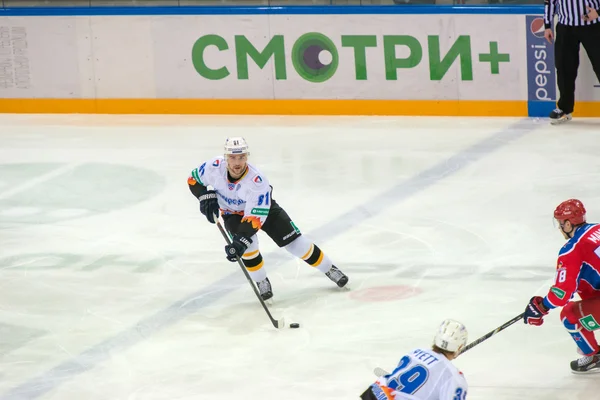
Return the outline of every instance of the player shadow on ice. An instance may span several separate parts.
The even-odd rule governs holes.
[[[569,127],[574,125],[577,126],[582,127],[586,127],[592,129],[600,130],[600,119],[594,118],[579,118],[571,120],[564,126],[568,129],[570,129]]]

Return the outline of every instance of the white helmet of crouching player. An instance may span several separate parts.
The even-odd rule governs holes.
[[[465,326],[459,322],[451,319],[445,319],[438,329],[434,339],[434,346],[443,351],[447,358],[450,354],[452,359],[457,357],[462,349],[465,347],[468,339],[468,333]]]
[[[227,164],[227,168],[232,178],[237,179],[241,177],[245,173],[247,166],[247,157],[249,154],[249,147],[246,141],[243,137],[233,137],[231,138],[227,138],[224,147],[224,154]]]

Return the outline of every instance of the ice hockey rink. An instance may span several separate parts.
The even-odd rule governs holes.
[[[590,222],[600,221],[600,120],[580,119],[563,126],[550,126],[547,120],[509,118],[174,116],[1,115],[0,127],[0,400],[71,400],[356,399],[375,378],[373,368],[392,369],[407,350],[430,345],[437,326],[445,318],[458,319],[468,327],[470,343],[522,312],[531,296],[545,294],[553,279],[556,255],[564,240],[553,225],[552,212],[559,202],[574,197],[584,201]],[[272,314],[302,328],[276,330],[271,325],[237,264],[226,261],[221,233],[202,216],[185,182],[192,168],[220,153],[227,136],[245,136],[251,147],[250,162],[258,166],[274,187],[273,197],[286,209],[302,232],[317,243],[350,278],[350,290],[340,290],[323,275],[277,248],[263,232],[258,235],[274,294]],[[554,310],[540,328],[517,323],[465,353],[455,361],[469,382],[468,400],[596,399],[600,390],[600,375],[581,376],[570,373],[569,362],[580,357]]]

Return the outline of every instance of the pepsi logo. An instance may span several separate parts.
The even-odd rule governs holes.
[[[544,38],[545,29],[544,20],[543,18],[539,17],[534,19],[533,19],[530,25],[530,30],[532,34],[536,37],[540,38]]]

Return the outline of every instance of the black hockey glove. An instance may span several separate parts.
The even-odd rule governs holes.
[[[198,198],[200,202],[200,211],[207,219],[210,223],[214,224],[218,216],[219,208],[216,191],[212,190],[208,190]]]
[[[227,255],[227,259],[232,262],[236,262],[236,257],[241,257],[252,242],[251,238],[238,234],[233,236],[232,244],[225,246],[225,251]]]

